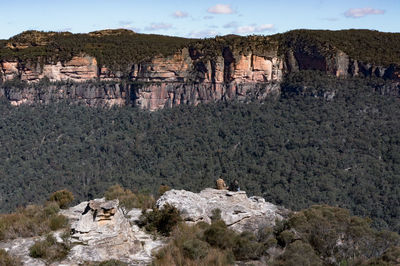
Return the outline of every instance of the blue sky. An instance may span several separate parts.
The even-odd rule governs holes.
[[[84,32],[112,28],[128,28],[137,32],[200,38],[233,33],[242,35],[257,34],[267,35],[299,28],[316,29],[329,29],[333,30],[354,28],[361,29],[372,29],[389,32],[400,32],[400,0],[305,0],[301,1],[287,0],[229,0],[223,1],[201,0],[90,0],[18,0],[14,1],[0,0],[0,39],[5,39],[26,30],[30,30]]]

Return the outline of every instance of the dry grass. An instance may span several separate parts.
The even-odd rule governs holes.
[[[67,221],[65,217],[57,214],[59,209],[52,203],[50,203],[45,206],[29,205],[24,208],[17,209],[16,212],[9,214],[0,214],[0,240],[14,239],[18,237],[31,237],[45,234],[53,230],[56,230],[64,227],[67,225]]]

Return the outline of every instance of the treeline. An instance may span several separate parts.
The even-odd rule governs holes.
[[[0,210],[5,213],[29,202],[41,202],[52,191],[67,188],[75,194],[78,201],[100,196],[109,186],[118,183],[132,190],[155,193],[161,184],[176,188],[197,191],[213,186],[218,177],[224,178],[228,183],[235,178],[239,180],[241,188],[251,195],[261,195],[271,202],[296,210],[309,207],[314,204],[327,204],[346,208],[356,215],[372,217],[374,227],[400,231],[400,123],[399,119],[400,111],[398,98],[381,95],[373,90],[385,85],[384,81],[366,79],[362,82],[354,79],[342,80],[306,72],[288,77],[282,88],[283,94],[280,99],[251,104],[231,103],[213,103],[196,106],[183,106],[151,113],[131,107],[106,109],[81,106],[64,103],[45,105],[13,107],[3,100],[0,105]],[[333,89],[335,95],[329,102],[323,94],[296,93],[303,88],[313,91]]]

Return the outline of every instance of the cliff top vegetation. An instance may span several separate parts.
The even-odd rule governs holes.
[[[281,54],[290,49],[307,49],[311,51],[317,50],[327,56],[338,49],[342,50],[352,58],[361,61],[381,65],[400,64],[400,33],[389,33],[367,30],[343,30],[339,31],[317,30],[296,30],[269,36],[251,36],[245,37],[234,35],[219,36],[201,40],[150,34],[139,34],[129,30],[119,29],[116,30],[105,30],[97,31],[86,34],[74,34],[67,32],[52,32],[26,31],[7,40],[0,40],[0,60],[19,60],[31,62],[45,62],[66,61],[79,54],[84,53],[95,56],[100,65],[104,65],[114,70],[126,70],[131,68],[132,64],[148,60],[158,55],[168,56],[185,47],[190,47],[198,49],[203,53],[211,57],[229,47],[236,52],[247,53],[251,52],[261,55],[267,55],[272,51],[277,51],[278,47]]]

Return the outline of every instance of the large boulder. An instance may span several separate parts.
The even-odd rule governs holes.
[[[247,197],[246,192],[243,191],[233,192],[225,190],[219,190],[208,188],[199,193],[195,193],[183,190],[171,190],[166,192],[157,202],[157,207],[161,208],[167,203],[176,207],[180,212],[183,219],[189,223],[196,223],[201,221],[211,223],[211,218],[213,214],[213,210],[218,209],[221,211],[221,217],[229,228],[239,232],[246,231],[254,231],[266,226],[270,227],[274,226],[276,220],[281,220],[288,216],[289,211],[286,209],[265,201],[263,198],[255,196],[251,197]]]
[[[86,261],[102,261],[112,259],[123,261],[132,265],[145,265],[151,262],[151,253],[154,248],[158,248],[162,245],[162,241],[152,241],[151,237],[134,225],[131,225],[130,221],[124,215],[122,211],[118,206],[118,200],[107,201],[104,199],[96,199],[88,202],[84,202],[63,212],[64,215],[68,217],[71,222],[71,242],[74,244],[68,256],[68,261],[76,263],[83,263]]]

